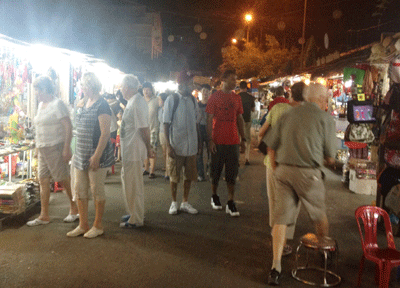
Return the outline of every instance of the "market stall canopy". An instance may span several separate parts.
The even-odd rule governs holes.
[[[132,11],[137,7],[124,1],[102,0],[81,1],[69,0],[33,0],[15,1],[5,0],[0,2],[0,18],[4,20],[0,24],[1,33],[17,39],[32,43],[38,43],[55,47],[61,47],[87,54],[103,59],[112,66],[116,67],[125,72],[140,72],[146,70],[142,60],[135,56],[135,51],[132,47],[132,29],[129,25],[136,19]]]

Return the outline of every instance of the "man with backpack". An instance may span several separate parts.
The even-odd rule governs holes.
[[[192,214],[196,214],[199,212],[188,203],[188,198],[192,181],[197,181],[197,175],[196,160],[199,149],[198,124],[199,107],[195,99],[191,94],[192,90],[192,79],[186,72],[182,72],[178,80],[178,92],[169,96],[166,101],[164,107],[164,131],[168,149],[168,168],[170,179],[170,184],[172,196],[172,202],[169,210],[169,214],[173,215],[178,213],[177,192],[177,187],[180,180],[181,169],[184,171],[184,190],[182,202],[179,209],[180,211]]]

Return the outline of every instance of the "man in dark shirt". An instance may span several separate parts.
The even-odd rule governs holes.
[[[242,101],[243,111],[244,127],[244,131],[246,140],[245,159],[245,165],[250,165],[249,158],[251,142],[251,123],[252,125],[251,112],[255,112],[255,101],[253,96],[248,93],[247,92],[247,82],[245,81],[241,81],[240,84],[240,91],[239,95],[240,95]]]

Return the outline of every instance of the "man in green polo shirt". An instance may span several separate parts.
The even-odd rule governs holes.
[[[321,168],[326,160],[328,164],[333,165],[336,152],[335,142],[335,124],[331,116],[325,112],[328,100],[328,90],[320,84],[311,84],[304,93],[304,97],[307,102],[300,106],[291,109],[290,113],[286,113],[280,118],[267,137],[267,145],[276,152],[277,167],[275,171],[275,180],[276,190],[280,196],[276,200],[274,215],[274,226],[272,231],[273,239],[273,262],[272,269],[268,278],[268,284],[274,286],[279,285],[279,279],[281,275],[281,260],[287,226],[293,224],[296,218],[296,208],[300,200],[316,226],[316,234],[320,241],[324,241],[328,235],[329,226],[326,214],[325,201],[325,190]]]

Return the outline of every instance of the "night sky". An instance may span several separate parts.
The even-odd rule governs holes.
[[[299,48],[298,40],[301,36],[304,0],[270,0],[266,1],[246,0],[131,0],[87,0],[83,1],[69,0],[1,0],[0,5],[0,33],[25,41],[41,43],[65,48],[91,54],[104,59],[111,65],[121,69],[126,72],[134,72],[137,67],[144,67],[146,63],[141,62],[141,55],[136,55],[124,41],[124,31],[118,26],[110,24],[108,18],[114,16],[105,11],[94,15],[90,5],[125,5],[135,3],[146,5],[150,11],[160,11],[163,23],[163,58],[169,60],[174,55],[183,55],[187,60],[191,69],[201,71],[207,75],[213,75],[221,63],[221,48],[230,44],[230,40],[238,29],[245,29],[243,17],[246,12],[252,12],[255,18],[250,27],[250,40],[254,41],[266,34],[273,34],[281,44],[285,43],[288,48],[293,46]],[[306,39],[314,35],[320,54],[327,54],[337,50],[344,51],[379,40],[381,32],[400,32],[400,0],[391,0],[382,17],[372,17],[379,0],[308,0],[306,34]],[[201,40],[198,34],[194,32],[194,27],[198,22],[207,34],[207,39]],[[327,51],[323,46],[323,35],[328,32],[331,45]],[[277,29],[277,24],[280,20],[286,23],[286,28],[283,32]],[[334,19],[332,15],[335,10],[343,11],[343,16],[339,19]],[[167,41],[168,35],[175,35],[175,40],[171,43]],[[367,29],[379,23],[384,24],[377,28]]]

